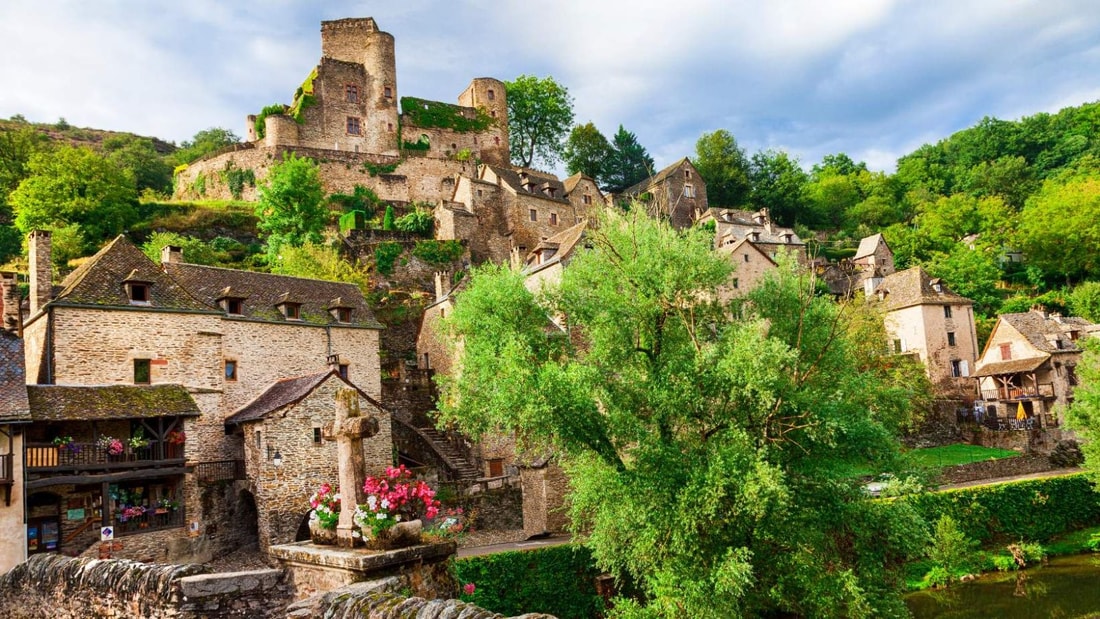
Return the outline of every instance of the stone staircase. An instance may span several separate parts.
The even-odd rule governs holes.
[[[417,430],[431,441],[436,450],[451,464],[457,481],[471,481],[481,477],[480,471],[474,466],[460,450],[453,446],[446,436],[434,427],[418,427]]]

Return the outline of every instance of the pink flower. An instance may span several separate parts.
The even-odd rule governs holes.
[[[473,595],[476,589],[475,583],[468,583],[463,586],[463,592],[467,595]]]

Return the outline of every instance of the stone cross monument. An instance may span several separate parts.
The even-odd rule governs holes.
[[[363,416],[360,411],[358,394],[357,390],[349,388],[339,388],[335,398],[335,420],[333,424],[324,426],[323,436],[326,440],[335,441],[337,445],[339,488],[341,496],[341,508],[337,529],[337,544],[342,547],[353,548],[355,540],[352,535],[355,506],[365,502],[366,498],[363,491],[365,476],[365,464],[362,446],[363,439],[376,435],[379,431],[378,420],[372,416]]]

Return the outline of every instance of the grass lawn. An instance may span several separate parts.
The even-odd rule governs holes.
[[[986,460],[1014,457],[1021,455],[1020,453],[1012,450],[986,447],[960,443],[945,446],[911,450],[908,454],[916,464],[931,467],[942,467],[951,466]]]

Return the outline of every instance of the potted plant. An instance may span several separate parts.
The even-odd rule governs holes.
[[[339,492],[335,492],[329,483],[322,483],[319,489],[310,497],[310,503],[312,510],[310,514],[309,526],[312,542],[318,544],[327,545],[336,544],[336,530],[339,519],[341,501]]]
[[[145,436],[143,428],[138,428],[127,441],[131,451],[131,453],[137,450],[143,449],[149,446],[150,442]]]
[[[180,457],[182,447],[186,440],[186,435],[184,431],[180,430],[172,430],[166,436],[165,441],[168,446],[168,450],[169,457]]]
[[[99,437],[96,442],[97,447],[103,450],[111,459],[115,459],[123,454],[125,450],[124,443],[119,439],[105,435]]]
[[[439,512],[440,502],[434,499],[435,491],[423,480],[411,481],[412,473],[402,465],[398,467],[388,467],[382,477],[368,477],[363,485],[366,496],[366,504],[358,505],[353,519],[356,527],[355,533],[364,540],[368,548],[389,549],[419,544],[422,527],[421,518],[432,520]]]

